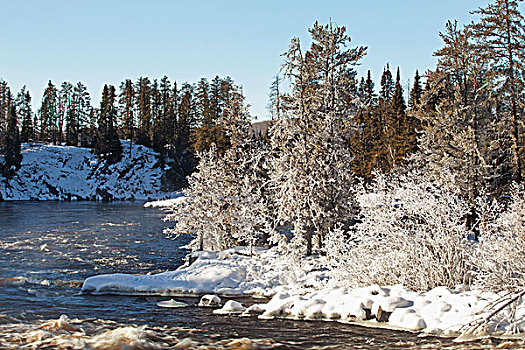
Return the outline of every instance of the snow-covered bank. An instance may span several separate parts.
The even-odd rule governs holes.
[[[415,292],[400,285],[390,286],[371,286],[363,288],[340,288],[332,283],[330,265],[306,260],[301,266],[279,258],[274,250],[257,249],[254,257],[246,256],[247,250],[241,247],[220,252],[201,252],[192,256],[197,259],[190,265],[182,267],[175,271],[143,276],[119,274],[95,276],[87,279],[82,288],[83,292],[97,294],[146,294],[173,295],[186,293],[197,294],[213,293],[226,294],[249,294],[274,296],[269,302],[251,307],[245,312],[259,314],[261,318],[283,317],[287,318],[335,320],[342,322],[366,321],[370,324],[381,324],[389,327],[420,331],[433,334],[456,335],[466,330],[478,320],[482,320],[497,307],[501,294],[458,288],[454,290],[444,287],[438,287],[426,292]],[[501,334],[525,331],[525,304],[522,300],[515,310],[509,306],[474,331],[478,334]],[[510,322],[513,311],[517,323]]]
[[[105,199],[120,200],[143,199],[160,199],[173,197],[177,194],[163,192],[161,183],[162,171],[158,155],[151,149],[138,145],[133,145],[131,155],[129,151],[130,146],[128,141],[122,141],[124,150],[122,160],[115,164],[108,166],[91,153],[90,149],[77,147],[58,146],[39,144],[22,144],[23,162],[13,179],[7,181],[0,177],[0,199],[7,200],[84,200]]]
[[[202,252],[192,254],[192,260],[197,258],[190,266],[185,265],[176,270],[153,275],[141,275],[113,274],[90,277],[84,283],[82,288],[83,292],[98,294],[157,294],[161,295],[180,294],[199,294],[214,293],[238,295],[247,294],[274,295],[276,287],[292,282],[297,287],[313,282],[300,279],[306,276],[305,272],[297,276],[293,266],[283,264],[279,264],[275,252],[260,248],[254,251],[255,257],[248,256],[248,250],[243,248],[234,248],[219,252]]]

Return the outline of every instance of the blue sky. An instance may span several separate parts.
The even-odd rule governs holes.
[[[486,4],[489,0],[443,0],[437,1],[415,0],[400,1],[390,0],[317,0],[245,1],[229,0],[210,1],[110,0],[101,1],[51,0],[0,0],[0,77],[9,82],[15,93],[24,84],[28,86],[33,96],[35,108],[39,106],[44,87],[50,79],[57,85],[66,80],[71,82],[82,81],[87,85],[93,99],[97,104],[104,83],[117,85],[126,78],[137,79],[140,75],[158,79],[165,75],[178,82],[195,82],[202,77],[231,76],[237,84],[242,85],[253,114],[263,120],[267,115],[266,107],[268,87],[282,62],[280,54],[287,50],[290,39],[295,36],[308,39],[307,29],[317,20],[324,25],[330,18],[338,24],[346,26],[354,44],[368,46],[368,53],[358,68],[359,74],[364,76],[369,68],[377,82],[384,66],[388,62],[393,70],[400,65],[404,85],[417,69],[421,72],[434,67],[435,63],[432,53],[442,45],[438,35],[448,19],[456,19],[463,24],[474,19],[468,12]]]

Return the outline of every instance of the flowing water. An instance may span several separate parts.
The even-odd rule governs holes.
[[[442,348],[458,349],[477,348],[524,348],[525,344],[520,341],[511,342],[494,339],[488,339],[466,344],[454,344],[451,339],[419,336],[412,333],[370,328],[333,322],[281,320],[260,320],[255,317],[221,316],[213,314],[211,309],[197,307],[198,296],[176,298],[190,305],[184,308],[170,309],[156,307],[157,303],[168,298],[160,297],[93,295],[80,294],[80,290],[83,280],[92,275],[117,272],[147,274],[173,269],[182,264],[185,252],[182,246],[187,243],[187,238],[167,239],[162,232],[168,224],[162,221],[163,214],[159,209],[144,208],[142,203],[117,202],[113,203],[81,202],[2,202],[0,206],[0,349],[36,348],[41,349],[165,349],[329,349]],[[259,301],[251,298],[234,298],[247,306]]]

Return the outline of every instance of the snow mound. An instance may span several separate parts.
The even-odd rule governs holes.
[[[124,149],[122,160],[115,164],[109,166],[92,154],[90,149],[78,147],[58,146],[37,143],[33,144],[22,144],[22,151],[23,159],[20,168],[12,179],[0,181],[0,199],[7,200],[130,200],[136,199],[147,200],[160,199],[168,197],[174,197],[177,193],[165,193],[161,191],[162,186],[161,179],[163,173],[158,154],[149,148],[138,145],[131,145],[131,157],[129,152],[130,146],[129,141],[121,141]]]
[[[176,301],[173,299],[171,299],[167,301],[163,301],[156,304],[158,307],[165,308],[177,308],[186,307],[189,305],[183,302]]]
[[[238,302],[233,300],[228,300],[225,304],[221,309],[214,310],[213,313],[218,314],[224,314],[241,313],[245,311],[247,309],[242,304]]]

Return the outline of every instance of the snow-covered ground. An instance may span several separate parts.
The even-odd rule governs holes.
[[[20,168],[12,180],[7,181],[0,177],[0,199],[7,200],[80,200],[105,199],[122,200],[143,199],[147,200],[173,197],[174,193],[165,193],[161,191],[161,181],[162,171],[158,156],[152,149],[138,145],[133,145],[130,158],[128,141],[122,141],[124,151],[122,160],[115,164],[108,166],[91,153],[90,149],[77,147],[58,146],[39,144],[22,144],[22,150],[23,160]]]
[[[400,285],[392,286],[373,286],[352,289],[338,287],[333,281],[329,261],[318,260],[305,260],[299,264],[283,258],[273,249],[257,249],[251,257],[246,248],[236,248],[218,252],[195,252],[191,257],[194,262],[175,271],[143,276],[120,274],[103,275],[87,278],[82,288],[83,292],[97,294],[152,294],[163,295],[219,293],[229,295],[244,294],[273,296],[269,302],[252,306],[246,310],[245,314],[256,313],[262,318],[284,317],[288,318],[336,320],[342,322],[362,322],[389,327],[420,331],[433,334],[456,335],[473,328],[477,320],[482,320],[498,307],[501,294],[470,290],[459,287],[454,290],[444,287],[435,288],[427,292],[414,292]],[[521,300],[515,310],[509,307],[474,330],[475,334],[525,332],[525,304]],[[513,310],[516,319],[521,321],[514,324],[510,322]]]

